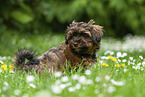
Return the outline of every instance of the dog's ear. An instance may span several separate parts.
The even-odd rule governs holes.
[[[70,31],[66,33],[65,38],[65,44],[68,44],[68,41],[72,35],[72,31]]]
[[[102,28],[104,27],[97,25],[91,25],[93,26],[92,31],[91,30],[93,40],[95,44],[96,45],[100,44],[101,39],[103,35],[103,29]]]

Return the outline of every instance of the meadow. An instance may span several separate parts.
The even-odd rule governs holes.
[[[64,35],[60,34],[56,35],[44,35],[22,36],[13,34],[10,38],[6,35],[8,38],[4,37],[0,40],[4,40],[6,41],[1,41],[0,54],[1,52],[0,61],[0,97],[145,97],[145,44],[144,46],[145,37],[139,36],[131,36],[131,35],[124,37],[124,39],[103,38],[101,48],[97,53],[98,57],[96,64],[94,66],[86,68],[87,69],[79,68],[78,70],[72,69],[70,73],[67,69],[65,72],[55,72],[51,75],[47,72],[41,76],[33,71],[27,73],[23,71],[17,71],[13,68],[13,64],[12,59],[15,53],[18,49],[26,47],[27,48],[32,48],[34,51],[36,48],[38,55],[43,53],[52,47],[60,45],[64,40]]]

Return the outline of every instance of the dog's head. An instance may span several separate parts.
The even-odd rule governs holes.
[[[97,48],[98,49],[100,48],[100,44],[101,38],[103,35],[103,30],[102,28],[104,27],[97,25],[93,25],[93,23],[96,23],[92,20],[91,19],[88,23],[82,22],[77,22],[73,21],[67,29],[67,31],[65,39],[66,39],[65,43],[68,44],[68,45],[70,48],[74,53],[83,54],[91,54],[95,52]]]

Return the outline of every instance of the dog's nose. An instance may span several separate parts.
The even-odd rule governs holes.
[[[74,47],[78,47],[78,43],[74,43]]]

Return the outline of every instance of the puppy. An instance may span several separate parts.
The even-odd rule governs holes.
[[[65,42],[60,45],[56,47],[54,47],[44,53],[40,56],[36,58],[35,51],[27,50],[26,49],[18,51],[19,52],[15,54],[14,64],[17,69],[23,69],[27,71],[32,70],[34,70],[39,73],[43,73],[45,70],[49,70],[50,74],[51,73],[54,71],[62,71],[68,67],[68,64],[71,65],[71,68],[78,68],[78,67],[80,63],[83,68],[92,64],[95,64],[96,60],[96,53],[100,48],[100,42],[103,35],[103,27],[98,25],[93,25],[93,23],[96,23],[92,20],[91,19],[88,23],[82,22],[77,22],[73,21],[67,28],[67,32],[65,38]],[[28,60],[27,62],[25,61]]]

